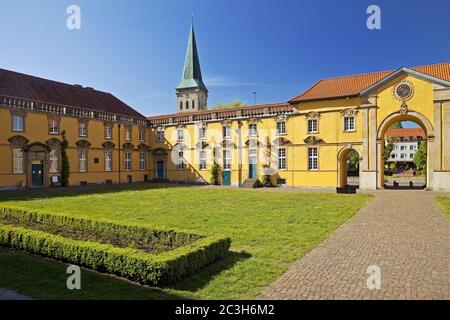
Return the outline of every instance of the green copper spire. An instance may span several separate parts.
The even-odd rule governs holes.
[[[186,56],[184,67],[182,82],[178,85],[176,89],[199,88],[207,92],[208,91],[204,83],[203,83],[200,65],[195,36],[193,20],[191,24],[191,29],[189,39]]]

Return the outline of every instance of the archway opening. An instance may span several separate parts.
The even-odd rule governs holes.
[[[411,118],[407,119],[397,118],[394,122],[390,123],[383,135],[382,141],[383,148],[382,153],[383,169],[382,173],[383,177],[382,181],[384,189],[423,189],[427,187],[427,132],[425,127],[421,122],[416,119]]]
[[[344,148],[339,154],[338,162],[339,166],[338,171],[339,169],[339,177],[338,188],[351,189],[359,189],[360,164],[360,155],[356,149],[350,148]]]

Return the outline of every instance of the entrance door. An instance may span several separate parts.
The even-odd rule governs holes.
[[[256,179],[257,177],[257,150],[255,149],[250,149],[249,152],[249,179]]]
[[[32,186],[43,186],[43,165],[41,164],[32,164]]]
[[[160,180],[164,179],[164,161],[160,160],[158,162],[157,160],[157,165],[156,178],[158,179],[162,179]]]
[[[230,186],[231,184],[231,171],[222,171],[222,185],[225,186]]]

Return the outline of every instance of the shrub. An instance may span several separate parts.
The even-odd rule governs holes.
[[[56,215],[40,212],[30,212],[24,209],[3,206],[0,210],[0,218],[16,219],[16,224],[0,224],[0,245],[2,245],[90,268],[103,272],[111,273],[144,284],[161,285],[177,281],[196,272],[207,265],[224,257],[227,253],[231,244],[231,239],[217,236],[205,236],[179,231],[149,228],[136,225],[122,225],[104,221],[98,221],[61,215]],[[121,248],[108,244],[89,241],[76,240],[47,232],[32,229],[33,224],[40,224],[57,227],[63,227],[69,230],[89,230],[104,235],[113,234],[120,235],[128,239],[136,239],[143,237],[152,241],[159,241],[174,244],[175,249],[156,254],[129,247]]]
[[[219,185],[219,168],[220,168],[218,164],[216,163],[215,162],[211,168],[211,173],[210,184],[213,185]]]
[[[68,146],[68,142],[65,136],[65,130],[61,133],[63,134],[62,138],[61,149],[61,184],[63,187],[67,187],[69,185],[70,169],[69,159],[66,150]]]

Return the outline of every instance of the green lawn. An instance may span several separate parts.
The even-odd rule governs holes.
[[[447,196],[447,197],[442,196],[437,198],[438,203],[440,204],[446,214],[450,217],[450,197]]]
[[[64,264],[4,249],[0,250],[0,287],[12,289],[22,294],[40,298],[136,298],[241,299],[254,298],[261,290],[285,271],[291,263],[312,249],[339,226],[353,215],[372,198],[368,195],[342,195],[322,193],[264,192],[248,190],[177,187],[153,188],[142,185],[125,188],[114,187],[110,188],[75,189],[52,191],[48,194],[42,191],[23,193],[7,192],[0,194],[0,203],[74,215],[174,228],[207,234],[218,234],[230,236],[232,240],[231,255],[222,261],[181,282],[161,290],[133,285],[109,276],[100,275],[94,272],[84,271],[82,278],[86,284],[80,292],[69,292],[65,287],[66,274]]]

